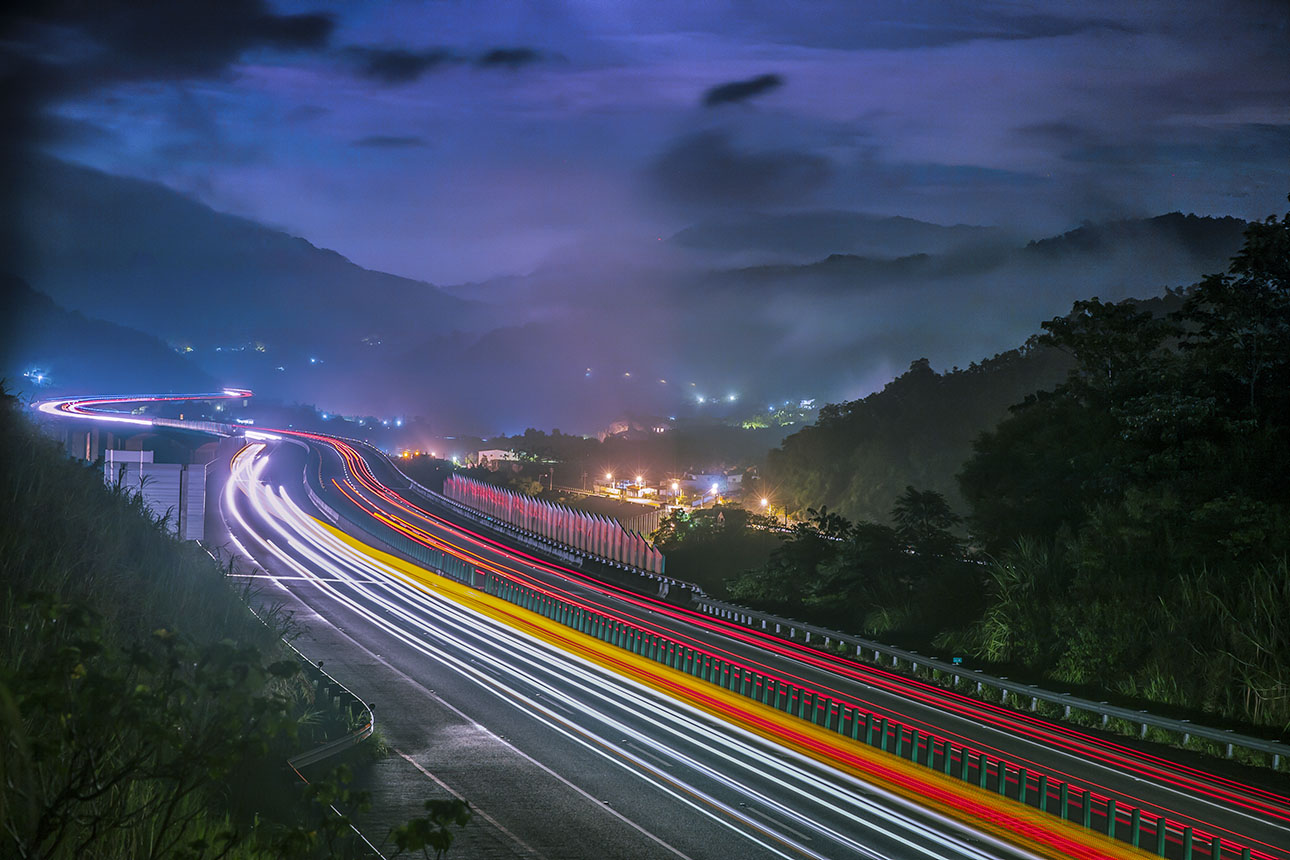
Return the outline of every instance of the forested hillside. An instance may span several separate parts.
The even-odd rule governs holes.
[[[0,622],[0,857],[201,860],[304,860],[368,855],[336,808],[354,811],[364,805],[363,794],[345,787],[345,772],[327,773],[334,761],[314,767],[308,787],[285,765],[288,757],[351,730],[346,713],[330,708],[280,639],[288,620],[266,612],[268,625],[252,614],[219,565],[194,543],[178,541],[126,488],[104,486],[101,469],[72,460],[24,419],[16,398],[0,392]],[[415,850],[449,841],[447,808],[392,831],[394,846]]]
[[[1190,289],[1151,303],[1079,301],[1069,315],[1050,320],[1025,349],[940,377],[921,364],[876,396],[827,410],[817,426],[796,434],[773,456],[771,474],[794,505],[813,508],[764,568],[731,580],[730,592],[740,600],[919,645],[928,643],[1010,666],[1036,680],[1045,677],[1285,732],[1290,726],[1290,484],[1290,232],[1290,216],[1252,224],[1227,274],[1210,276]],[[958,458],[964,518],[939,493]],[[1069,367],[1065,380],[1005,410],[1003,402],[1040,384]],[[965,425],[988,428],[964,451]]]
[[[971,440],[1003,419],[1009,407],[1029,394],[1059,382],[1071,365],[1070,358],[1056,349],[1031,344],[970,366],[937,374],[925,359],[914,362],[909,370],[878,392],[860,400],[824,406],[816,423],[791,436],[768,456],[765,479],[776,503],[798,513],[821,506],[851,519],[884,520],[899,494],[910,484],[941,493],[957,508],[963,507],[954,476],[971,453]]]
[[[1065,384],[1030,400],[978,441],[961,477],[975,537],[991,554],[991,607],[963,640],[984,657],[1021,663],[1073,682],[1089,682],[1167,702],[1211,710],[1279,728],[1290,726],[1290,568],[1290,489],[1284,477],[1290,472],[1290,219],[1289,215],[1250,226],[1245,247],[1225,275],[1211,276],[1190,290],[1180,311],[1160,319],[1131,306],[1079,301],[1070,316],[1045,323],[1045,342],[1068,351],[1078,362]]]

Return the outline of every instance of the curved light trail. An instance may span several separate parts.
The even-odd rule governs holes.
[[[877,832],[903,849],[898,856],[963,858],[1061,856],[1029,853],[982,833],[967,831],[986,850],[958,835],[967,829],[955,818],[917,807],[906,799],[767,740],[754,732],[712,718],[711,714],[542,639],[522,634],[497,616],[531,615],[530,625],[542,618],[445,582],[434,589],[408,565],[361,547],[304,513],[281,488],[276,494],[260,479],[268,460],[262,443],[248,446],[233,459],[233,474],[224,496],[225,511],[256,546],[240,548],[252,558],[266,562],[266,554],[399,640],[462,675],[500,700],[540,718],[570,740],[778,856],[822,858],[845,856],[879,858],[893,855],[869,848],[856,835]],[[805,844],[793,831],[808,831],[833,846],[824,853]],[[686,777],[669,774],[630,747],[673,763]],[[751,815],[741,803],[789,820],[787,828]],[[461,597],[500,604],[488,613]],[[461,655],[471,655],[485,664],[483,669]],[[718,796],[732,794],[744,800],[733,802]],[[243,500],[254,513],[254,518],[240,508]],[[793,805],[774,799],[786,793]],[[716,756],[721,767],[703,763]]]
[[[567,723],[538,699],[559,695],[560,706],[579,715],[576,728],[564,725],[566,735],[702,813],[714,817],[783,856],[815,856],[794,833],[808,831],[857,856],[876,856],[850,840],[858,821],[883,821],[883,833],[915,856],[979,856],[968,842],[915,839],[907,815],[928,815],[930,786],[922,769],[921,806],[895,791],[907,806],[884,800],[882,813],[856,805],[857,771],[846,769],[845,754],[782,743],[786,719],[800,736],[804,724],[767,707],[781,739],[777,744],[729,714],[719,720],[676,688],[660,699],[656,686],[632,678],[618,651],[616,671],[569,651],[568,628],[551,642],[550,623],[508,604],[502,618],[482,605],[496,599],[443,579],[434,589],[405,562],[359,543],[307,516],[284,491],[269,494],[257,480],[268,455],[259,446],[239,453],[227,492],[237,489],[253,510],[263,536],[245,518],[232,495],[226,495],[227,509],[258,548],[383,629],[397,617],[401,632],[389,631],[411,647],[440,655],[448,644],[460,654],[485,648],[474,631],[489,617],[488,636],[506,646],[489,654],[486,673],[457,657],[452,666],[495,695],[555,723]],[[1290,857],[1289,840],[1258,840],[1231,823],[1231,816],[1283,826],[1290,822],[1290,798],[1065,726],[654,599],[523,552],[418,506],[379,481],[356,443],[317,433],[245,431],[247,439],[293,438],[336,453],[344,473],[329,486],[360,517],[369,517],[408,539],[459,558],[479,570],[642,629],[660,633],[695,650],[873,712],[995,758],[1088,787],[1099,800],[1109,797],[1146,809],[1159,806],[1138,795],[1134,782],[1166,787],[1180,798],[1203,801],[1224,814],[1226,826],[1164,810],[1172,851],[1180,850],[1184,824],[1207,846],[1212,833],[1222,840],[1222,857],[1244,855],[1263,860]],[[122,403],[244,397],[250,393],[230,388],[219,395],[90,398],[39,403],[43,413],[149,425],[151,420],[107,412]],[[971,732],[877,704],[860,704],[856,686],[899,696],[976,726]],[[1120,849],[1086,833],[1062,843],[1030,832],[1031,844],[1045,856],[1110,856]],[[814,791],[829,799],[815,816],[778,830],[740,810],[746,802],[783,817]],[[1043,760],[999,743],[1014,737],[1074,762],[1097,763],[1116,786],[1073,774],[1046,754]],[[623,721],[622,708],[667,709],[667,726],[648,733]],[[677,739],[687,731],[719,751],[720,769],[695,759]],[[622,746],[629,742],[694,774],[681,782]],[[764,786],[735,805],[714,799],[741,784],[726,768]],[[963,820],[942,808],[944,832],[966,832]],[[1017,833],[986,824],[1001,850]],[[977,825],[1001,813],[995,797]],[[689,688],[703,683],[677,672]],[[791,807],[770,797],[793,797]],[[874,795],[872,779],[862,789]],[[1200,854],[1218,860],[1218,851]]]
[[[352,480],[334,486],[360,510],[410,539],[453,554],[477,566],[505,576],[542,592],[640,627],[641,618],[624,614],[614,603],[631,605],[734,642],[744,643],[808,666],[919,702],[1013,736],[1020,736],[1082,762],[1095,762],[1112,771],[1128,772],[1140,780],[1175,790],[1180,797],[1208,800],[1244,815],[1290,824],[1290,798],[1138,750],[1115,742],[871,666],[848,661],[806,646],[645,596],[527,554],[436,515],[408,501],[379,481],[358,449],[347,441],[317,434],[295,434],[335,448]],[[1119,803],[1148,808],[1154,805],[1128,787],[1112,788],[1045,762],[984,742],[979,734],[967,736],[904,714],[874,707],[885,716],[1007,761],[1012,765],[1090,787],[1096,802],[1114,796]],[[705,654],[749,666],[780,681],[787,681],[843,702],[854,699],[855,694],[732,651],[708,640],[668,627],[668,635]],[[1193,826],[1193,837],[1206,843],[1216,834],[1233,855],[1250,846],[1252,858],[1286,857],[1285,844],[1253,839],[1237,830],[1166,814],[1170,842],[1181,849],[1185,826]],[[531,574],[533,567],[594,590],[607,600],[589,600]],[[380,501],[431,527],[449,529],[461,539],[445,541],[408,519],[383,511]],[[490,549],[515,560],[516,566],[498,566],[479,553]],[[1128,810],[1120,807],[1119,832],[1130,824]]]

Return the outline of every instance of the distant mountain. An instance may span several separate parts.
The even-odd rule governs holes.
[[[718,270],[707,274],[708,285],[776,291],[788,285],[797,293],[815,292],[822,295],[889,287],[912,287],[937,282],[965,287],[985,279],[995,291],[1011,283],[1043,281],[1076,283],[1089,295],[1117,298],[1148,295],[1165,287],[1191,284],[1204,274],[1223,270],[1241,245],[1246,222],[1236,218],[1216,218],[1172,213],[1154,218],[1084,226],[1061,235],[1006,247],[991,239],[979,245],[963,245],[937,254],[923,253],[901,256],[866,256],[839,253],[809,263],[765,265]]]
[[[3,228],[20,239],[22,254],[10,268],[65,306],[116,322],[147,330],[175,343],[190,343],[202,349],[260,340],[307,350],[336,349],[368,339],[396,339],[469,326],[473,306],[429,284],[361,268],[335,252],[317,248],[305,240],[242,218],[223,214],[159,184],[116,176],[52,159],[36,159],[25,172],[26,191],[13,199]]]
[[[845,212],[752,215],[696,225],[663,244],[588,243],[554,255],[537,271],[454,288],[452,295],[430,284],[363,269],[331,251],[243,218],[225,215],[165,187],[45,159],[24,172],[26,189],[0,217],[5,234],[19,237],[21,250],[2,262],[66,308],[153,334],[174,345],[191,344],[202,371],[267,397],[314,402],[343,413],[435,415],[449,434],[456,425],[489,434],[537,425],[592,430],[629,411],[710,418],[716,406],[789,400],[851,401],[880,389],[920,355],[939,370],[1007,350],[1082,298],[1146,298],[1223,269],[1240,246],[1241,221],[1177,215],[1091,226],[1029,244],[992,228],[941,225]],[[168,350],[157,366],[179,358]]]
[[[1098,255],[1128,243],[1141,245],[1156,244],[1183,249],[1197,266],[1210,266],[1207,272],[1223,270],[1230,258],[1241,245],[1247,222],[1235,217],[1204,217],[1173,212],[1148,219],[1130,220],[1085,225],[1054,237],[1032,241],[1026,247],[1027,254],[1049,260],[1079,256]]]
[[[1007,240],[1007,235],[997,228],[962,225],[944,226],[903,217],[885,217],[845,211],[816,211],[784,214],[751,213],[737,217],[703,222],[680,231],[669,240],[673,245],[710,253],[719,258],[718,264],[746,266],[773,263],[801,263],[820,259],[830,255],[853,255],[888,258],[922,254],[939,254],[969,245],[978,246]]]
[[[40,384],[62,391],[90,392],[155,391],[203,391],[218,387],[216,381],[193,363],[151,335],[65,309],[18,278],[0,274],[0,294],[4,295],[0,316],[5,321],[0,332],[0,375],[9,391],[35,395],[39,389],[36,382],[23,375],[38,368],[44,378]]]
[[[883,258],[846,254],[834,254],[822,260],[799,265],[767,265],[717,271],[708,276],[716,283],[741,286],[776,285],[788,281],[808,289],[815,285],[827,288],[860,288],[982,274],[1001,266],[1009,260],[1010,251],[992,246],[977,249],[961,249],[938,255],[916,254],[892,258]]]

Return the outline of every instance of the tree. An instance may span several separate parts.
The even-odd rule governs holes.
[[[106,847],[146,844],[149,857],[205,857],[247,839],[248,834],[231,825],[210,834],[206,813],[207,792],[241,765],[277,749],[284,759],[296,732],[286,697],[266,682],[271,678],[290,678],[300,669],[294,660],[265,664],[255,648],[226,642],[200,647],[168,630],[156,630],[149,641],[124,650],[104,644],[96,615],[83,605],[59,601],[49,595],[33,595],[27,610],[36,632],[27,659],[0,677],[0,687],[10,708],[1,741],[7,783],[3,786],[6,840],[20,857],[79,857]],[[214,839],[197,852],[195,842]]]
[[[1066,388],[1078,396],[1108,396],[1134,385],[1141,379],[1142,371],[1158,353],[1166,339],[1173,333],[1173,327],[1166,321],[1138,308],[1134,302],[1106,303],[1095,297],[1089,300],[1076,301],[1070,314],[1041,323],[1045,333],[1037,337],[1036,343],[1054,347],[1071,355],[1077,364],[1068,377]]]
[[[954,513],[942,494],[931,490],[920,491],[907,484],[905,491],[896,501],[892,509],[892,518],[895,524],[895,534],[913,553],[926,558],[958,557],[962,551],[961,541],[950,530],[961,522],[961,517]]]
[[[1273,216],[1248,228],[1244,247],[1233,260],[1229,273],[1208,276],[1193,290],[1177,319],[1185,326],[1182,347],[1221,394],[1225,394],[1250,419],[1257,422],[1277,413],[1284,415],[1290,371],[1290,212],[1279,221]]]
[[[796,523],[787,539],[772,553],[765,566],[760,571],[752,571],[727,581],[727,588],[733,598],[780,607],[798,606],[809,595],[817,592],[821,566],[834,559],[850,529],[850,522],[825,508],[809,509],[809,521]]]

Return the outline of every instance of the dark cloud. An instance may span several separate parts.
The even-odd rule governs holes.
[[[106,0],[92,2],[24,2],[11,22],[7,52],[37,64],[63,87],[76,92],[126,80],[179,80],[220,74],[249,49],[268,47],[281,50],[318,48],[327,42],[335,23],[325,14],[276,15],[263,0],[195,0],[183,3]]]
[[[724,131],[708,131],[685,137],[661,155],[648,169],[648,177],[662,196],[676,202],[723,206],[732,205],[770,205],[794,202],[808,197],[826,183],[832,173],[831,162],[817,155],[785,149],[752,152],[738,150]]]
[[[431,72],[450,65],[468,62],[467,57],[445,48],[435,48],[418,51],[404,49],[354,46],[345,49],[344,53],[349,60],[355,63],[361,76],[388,85],[396,85],[410,83]],[[531,48],[494,48],[478,56],[473,63],[480,68],[502,68],[514,70],[548,59],[543,53]]]
[[[4,147],[18,149],[37,142],[46,109],[58,102],[123,83],[142,81],[179,81],[217,76],[226,72],[246,51],[265,48],[288,51],[316,48],[327,43],[335,23],[325,14],[277,15],[264,0],[194,0],[187,2],[108,0],[87,3],[74,0],[20,0],[19,7],[9,6],[0,56],[0,93],[0,127],[5,127]]]
[[[741,102],[779,87],[783,82],[781,77],[775,74],[764,74],[750,79],[732,82],[710,88],[704,95],[703,100],[704,106],[711,107],[723,104]]]
[[[446,64],[459,61],[450,51],[440,48],[416,51],[358,46],[346,48],[345,54],[357,64],[359,75],[389,85],[405,84],[415,81],[427,73]]]
[[[1040,14],[999,16],[994,27],[987,26],[969,38],[995,38],[1005,40],[1041,39],[1067,36],[1093,31],[1136,33],[1137,29],[1124,23],[1108,19]]]
[[[507,68],[513,70],[542,61],[545,57],[542,53],[534,49],[523,47],[516,48],[495,48],[481,55],[476,62],[480,68]]]
[[[354,141],[353,146],[368,148],[408,148],[423,147],[427,145],[427,141],[423,137],[414,136],[369,135]]]

